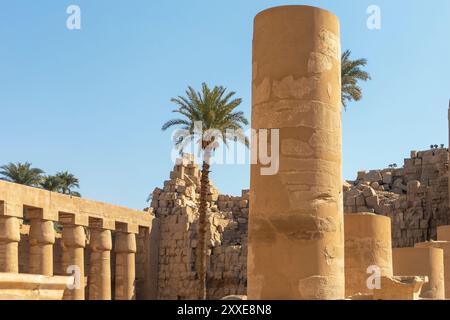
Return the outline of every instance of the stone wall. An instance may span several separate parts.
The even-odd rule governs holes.
[[[405,159],[403,167],[359,172],[355,181],[344,182],[344,209],[346,213],[371,212],[392,218],[392,247],[412,247],[416,243],[436,238],[436,226],[450,225],[450,216],[448,210],[448,180],[447,176],[449,157],[447,149],[434,149],[420,152],[413,151],[410,158]],[[158,299],[196,299],[198,282],[195,263],[197,238],[198,204],[200,187],[200,170],[188,155],[174,169],[170,174],[170,180],[164,182],[164,187],[155,189],[153,193],[152,207],[160,223],[158,278]],[[234,294],[241,295],[246,294],[247,242],[247,233],[249,206],[249,191],[245,189],[239,197],[221,195],[211,183],[208,200],[208,216],[209,226],[207,236],[209,248],[207,286],[209,299],[219,299],[225,296]]]
[[[393,247],[410,247],[417,243],[436,238],[436,226],[450,224],[450,216],[448,210],[448,168],[449,158],[447,149],[441,148],[417,152],[412,150],[410,158],[404,159],[404,167],[358,172],[356,181],[348,181],[344,186],[344,209],[346,213],[365,212],[371,212],[390,217],[392,221],[392,227]]]
[[[198,223],[198,207],[200,191],[200,172],[198,166],[194,164],[192,156],[186,156],[174,169],[170,175],[170,180],[164,182],[164,189],[156,188],[153,193],[151,205],[160,223],[159,247],[158,282],[158,299],[196,299],[198,295],[198,286],[196,262],[197,233]],[[209,299],[218,299],[231,294],[245,294],[246,289],[247,225],[249,191],[243,191],[242,197],[232,197],[219,194],[218,190],[211,184],[209,188],[208,205],[208,220],[207,245],[209,246],[207,284]]]

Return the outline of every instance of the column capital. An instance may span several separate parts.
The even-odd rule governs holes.
[[[112,242],[111,231],[107,229],[94,228],[90,228],[90,248],[94,251],[100,252],[101,251],[111,251],[112,249]]]
[[[54,225],[53,221],[33,218],[31,218],[31,223],[29,237],[29,241],[30,245],[53,245],[55,242],[55,234]]]
[[[4,216],[0,216],[0,243],[20,242],[20,222],[18,218],[14,217]]]
[[[63,225],[62,237],[61,244],[62,247],[73,248],[85,248],[86,246],[86,236],[85,231],[83,226],[73,225]]]
[[[116,243],[115,252],[118,253],[136,253],[137,251],[136,241],[136,237],[134,233],[130,233],[118,232],[116,234]]]

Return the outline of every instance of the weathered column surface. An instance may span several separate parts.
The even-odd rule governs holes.
[[[389,277],[393,277],[392,256],[391,231],[391,221],[388,217],[367,213],[360,213],[356,214],[344,214],[345,244],[345,271],[346,297],[354,295],[358,293],[365,294],[373,293],[373,287],[369,288],[367,281],[370,275],[380,271],[382,276]]]
[[[115,300],[131,300],[135,299],[135,283],[136,277],[135,273],[136,263],[136,237],[134,233],[116,232],[116,244],[115,248],[116,256],[115,283]]]
[[[62,272],[65,273],[70,274],[74,273],[77,282],[73,288],[65,290],[64,296],[64,300],[85,300],[85,282],[84,259],[84,249],[86,245],[86,237],[84,227],[76,225],[64,225],[63,228],[61,245],[62,251]]]
[[[89,286],[88,290],[89,294],[89,300],[111,300],[111,256],[112,244],[111,231],[109,230],[97,228],[91,228],[90,242],[89,245],[91,250],[90,257],[89,277],[88,280]]]
[[[0,272],[7,273],[19,273],[19,262],[18,245],[20,241],[20,222],[18,218],[5,216],[0,216]]]
[[[37,274],[49,276],[53,276],[53,246],[55,242],[55,233],[53,221],[33,217],[30,221],[29,244],[30,248],[29,253],[29,274]]]
[[[450,241],[450,226],[441,226],[437,228],[437,240],[440,241]]]
[[[422,291],[420,296],[421,298],[436,299],[445,299],[444,282],[444,269],[443,250],[438,248],[395,248],[393,251],[393,270],[395,276],[428,276],[429,282],[423,285]]]
[[[254,22],[253,55],[252,125],[260,134],[262,129],[279,129],[279,140],[276,131],[269,132],[267,144],[263,135],[259,135],[259,161],[264,155],[265,145],[272,156],[272,169],[260,171],[270,166],[263,160],[251,166],[251,191],[249,231],[248,278],[248,299],[344,299],[344,250],[341,159],[341,98],[340,75],[340,39],[338,18],[331,13],[317,8],[305,6],[284,6],[269,9],[258,14]],[[280,148],[279,159],[276,148],[278,139]],[[253,139],[253,152],[257,149]]]
[[[432,242],[427,242],[419,243],[415,244],[415,247],[420,248],[438,248],[443,249],[444,257],[444,279],[445,297],[446,299],[450,299],[450,242],[446,241],[430,241]]]

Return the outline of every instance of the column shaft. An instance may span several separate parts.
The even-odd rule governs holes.
[[[90,244],[91,253],[90,254],[89,279],[89,300],[111,300],[111,254],[112,246],[111,231],[109,230],[93,228],[91,229]]]
[[[19,273],[19,263],[18,246],[20,239],[20,222],[18,218],[14,217],[9,217],[5,216],[0,218],[0,272],[9,273]]]
[[[31,219],[31,224],[30,228],[29,241],[30,248],[29,255],[29,274],[37,274],[49,276],[53,276],[53,246],[55,242],[55,233],[53,221],[38,219]]]
[[[118,232],[116,235],[116,264],[115,275],[116,279],[115,284],[115,300],[131,300],[135,299],[135,281],[136,277],[135,273],[136,243],[136,239],[135,234],[131,233]]]
[[[258,150],[258,163],[251,166],[248,268],[248,299],[344,299],[344,241],[343,228],[341,123],[340,42],[339,23],[337,17],[330,12],[309,6],[284,6],[269,9],[257,14],[254,24],[252,100],[252,128],[256,131],[258,143],[252,142],[252,151]]]
[[[64,294],[64,300],[85,300],[85,283],[84,260],[84,250],[86,243],[86,238],[84,228],[85,227],[73,225],[64,225],[63,229],[61,245],[62,251],[62,272],[70,274],[73,273],[76,278],[75,288],[67,289]]]

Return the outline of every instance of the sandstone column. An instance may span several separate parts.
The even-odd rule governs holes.
[[[441,226],[437,228],[437,240],[440,241],[450,241],[450,226]],[[449,188],[450,190],[450,187]]]
[[[445,297],[446,299],[450,299],[450,242],[448,241],[430,241],[432,242],[427,242],[419,243],[415,244],[415,247],[420,248],[439,248],[443,249],[444,253],[444,279]]]
[[[420,296],[421,298],[436,299],[445,299],[444,280],[444,269],[443,250],[438,248],[397,248],[393,250],[393,270],[395,276],[428,276],[429,282],[423,285],[422,291]]]
[[[284,6],[266,10],[256,16],[254,24],[253,52],[252,115],[252,127],[259,132],[259,162],[251,166],[251,193],[249,227],[248,280],[248,299],[344,299],[344,250],[341,157],[341,97],[340,74],[340,39],[338,18],[328,11],[306,6]],[[280,170],[260,170],[270,166],[263,159],[266,147],[272,157],[272,168]],[[276,131],[269,130],[267,144],[262,129],[279,129],[279,140]],[[253,139],[252,152],[256,150],[257,143]],[[276,147],[278,140],[280,148],[279,159]]]
[[[89,279],[89,300],[111,300],[111,254],[112,246],[111,231],[106,229],[98,228],[91,228],[90,242],[89,244],[91,251],[90,256]]]
[[[392,262],[391,225],[390,218],[369,213],[361,213],[357,214],[344,214],[345,244],[345,282],[346,298],[359,293],[364,294],[371,294],[375,288],[369,288],[367,281],[369,277],[379,271],[381,276],[393,277]]]
[[[116,232],[116,244],[115,248],[116,256],[115,283],[115,300],[131,300],[135,299],[135,283],[136,277],[135,273],[136,263],[135,259],[136,257],[136,237],[134,233],[120,232]]]
[[[30,247],[29,254],[29,273],[49,276],[53,276],[53,246],[55,242],[55,233],[53,221],[42,219],[33,215],[34,216],[30,216],[30,222],[29,243]]]
[[[19,258],[18,247],[20,240],[20,220],[16,217],[0,216],[0,272],[5,273],[19,273],[19,264],[18,260]]]
[[[75,271],[78,272],[79,279],[78,288],[69,289],[65,290],[64,297],[65,300],[85,300],[85,283],[84,260],[84,249],[86,245],[86,237],[84,227],[76,225],[63,225],[62,239],[61,243],[62,253],[62,272],[66,273]]]

